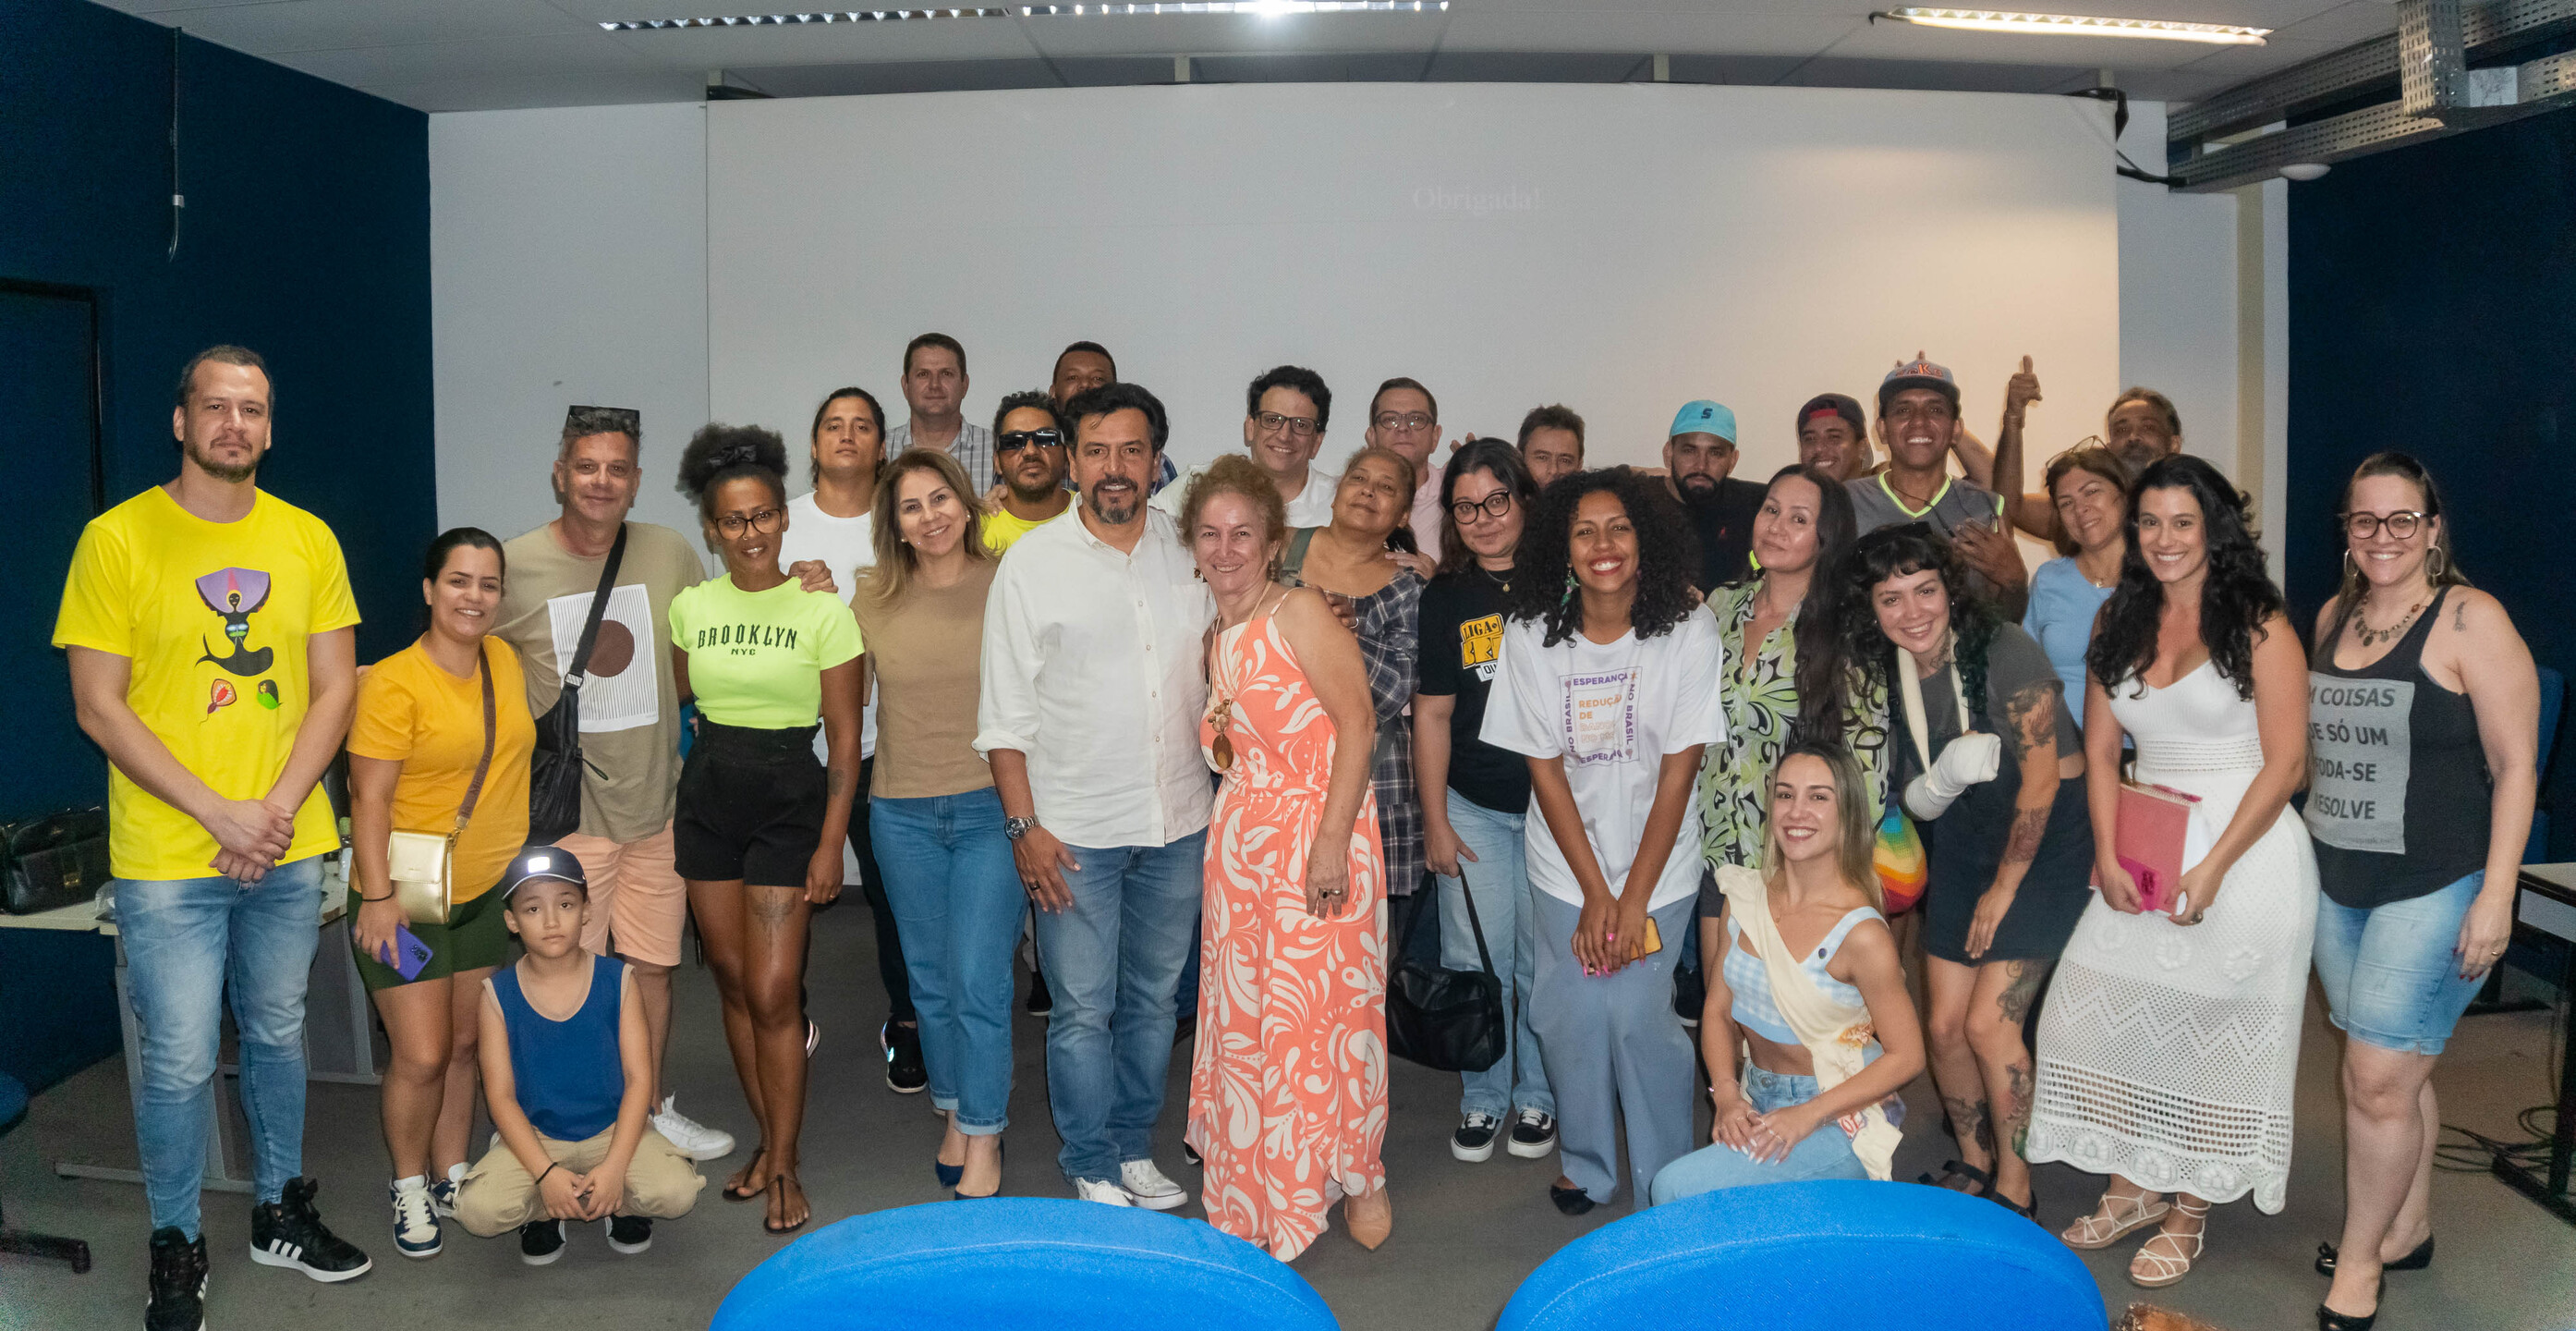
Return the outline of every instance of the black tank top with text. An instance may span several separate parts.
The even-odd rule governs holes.
[[[2347,908],[2364,909],[2426,895],[2484,867],[2489,847],[2492,787],[2470,698],[2436,684],[2421,668],[2426,641],[2441,619],[2449,589],[2445,587],[2395,647],[2369,666],[2346,670],[2332,663],[2341,628],[2319,643],[2311,658],[2311,788],[2304,811],[2326,896]]]

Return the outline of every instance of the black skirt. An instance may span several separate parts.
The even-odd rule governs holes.
[[[2093,848],[2084,777],[2062,779],[2038,853],[2021,880],[2012,905],[1985,953],[1972,960],[1965,951],[1979,899],[1993,883],[2008,841],[2019,790],[2018,771],[2008,762],[1999,778],[1972,787],[1928,828],[1928,872],[1922,939],[1926,954],[1967,966],[2007,960],[2057,960],[2089,903]]]

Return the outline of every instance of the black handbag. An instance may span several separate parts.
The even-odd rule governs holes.
[[[551,844],[579,828],[584,767],[580,736],[580,692],[627,542],[627,528],[622,524],[606,560],[575,655],[563,671],[560,695],[548,712],[536,720],[529,783],[529,844]]]
[[[1395,952],[1400,960],[1387,990],[1386,1023],[1390,1050],[1398,1056],[1440,1071],[1485,1071],[1503,1058],[1508,1048],[1509,1029],[1502,1002],[1501,987],[1461,865],[1462,890],[1482,965],[1481,971],[1447,970],[1438,965],[1436,955],[1428,961],[1412,957],[1409,942],[1427,909],[1414,911]]]
[[[65,810],[0,826],[0,908],[17,915],[47,911],[90,900],[110,876],[107,815],[102,807]]]

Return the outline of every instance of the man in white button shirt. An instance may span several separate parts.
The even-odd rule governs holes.
[[[1320,376],[1309,368],[1282,365],[1253,380],[1247,391],[1247,415],[1244,425],[1245,452],[1274,480],[1283,501],[1289,528],[1328,526],[1340,476],[1313,464],[1323,447],[1333,395]],[[1205,467],[1198,466],[1154,495],[1154,503],[1177,521],[1189,480]]]
[[[1162,1106],[1175,1025],[1175,988],[1195,942],[1212,787],[1196,734],[1208,695],[1200,657],[1214,606],[1171,519],[1145,502],[1169,431],[1163,405],[1141,386],[1114,382],[1079,394],[1065,408],[1075,424],[1073,475],[1081,496],[1075,517],[1035,527],[1005,554],[986,603],[977,750],[987,756],[1003,806],[1017,870],[1038,910],[1036,932],[1055,1006],[1048,1035],[1049,1098],[1062,1142],[1059,1164],[1081,1199],[1170,1210],[1189,1198],[1153,1164],[1149,1138]]]

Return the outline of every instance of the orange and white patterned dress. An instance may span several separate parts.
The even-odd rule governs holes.
[[[1387,1123],[1384,902],[1385,880],[1374,800],[1365,797],[1348,843],[1350,896],[1334,920],[1308,913],[1303,878],[1326,795],[1336,738],[1334,728],[1272,617],[1264,613],[1219,635],[1212,665],[1211,718],[1202,718],[1202,746],[1214,743],[1213,714],[1231,696],[1227,735],[1235,757],[1217,799],[1205,866],[1202,976],[1186,1138],[1203,1158],[1203,1201],[1211,1223],[1288,1261],[1320,1235],[1333,1202],[1383,1187],[1381,1148]]]

